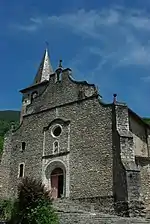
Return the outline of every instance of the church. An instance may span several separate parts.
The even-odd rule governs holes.
[[[77,81],[72,78],[72,72],[70,68],[63,68],[61,59],[57,69],[53,70],[50,60],[48,49],[46,49],[37,73],[31,85],[21,90],[22,96],[22,106],[20,118],[20,126],[16,129],[12,129],[5,135],[4,148],[0,166],[0,198],[15,198],[17,195],[17,187],[22,178],[27,176],[42,180],[43,184],[52,192],[52,195],[55,200],[66,198],[84,203],[91,203],[98,209],[108,212],[113,210],[119,213],[125,212],[130,213],[140,213],[150,210],[150,126],[144,122],[141,118],[124,103],[117,101],[117,95],[114,94],[112,102],[108,104],[104,103],[100,94],[94,84],[90,84],[85,81]]]

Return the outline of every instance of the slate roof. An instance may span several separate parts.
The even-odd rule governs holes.
[[[44,56],[43,57],[37,73],[34,80],[33,84],[39,83],[45,80],[49,80],[49,76],[54,73],[53,70],[50,60],[49,53],[48,54],[48,49],[46,49],[44,53]]]

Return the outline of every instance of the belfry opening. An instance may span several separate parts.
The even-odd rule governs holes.
[[[64,192],[64,174],[62,169],[60,168],[56,168],[52,171],[51,176],[51,183],[52,197],[55,198],[61,198]]]

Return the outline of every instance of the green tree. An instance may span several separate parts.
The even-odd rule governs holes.
[[[41,181],[34,180],[26,177],[22,181],[19,185],[18,190],[18,199],[14,205],[14,208],[12,213],[12,217],[10,221],[10,224],[26,224],[30,223],[35,224],[58,224],[58,220],[57,216],[52,207],[52,199],[50,195],[49,191],[47,191]]]
[[[11,212],[13,208],[13,201],[11,200],[2,200],[1,198],[0,203],[0,219],[3,220],[9,220],[11,217]]]
[[[143,118],[144,121],[150,125],[150,118]]]
[[[36,207],[30,210],[29,208],[29,212],[27,214],[27,220],[30,222],[28,223],[43,224],[58,224],[59,222],[58,223],[58,218],[55,212],[50,203],[47,202],[49,201],[39,201]]]

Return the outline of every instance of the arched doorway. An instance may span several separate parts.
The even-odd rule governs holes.
[[[62,169],[60,168],[56,168],[52,171],[51,176],[51,181],[52,197],[55,198],[59,198],[63,195],[64,189],[64,174]]]

